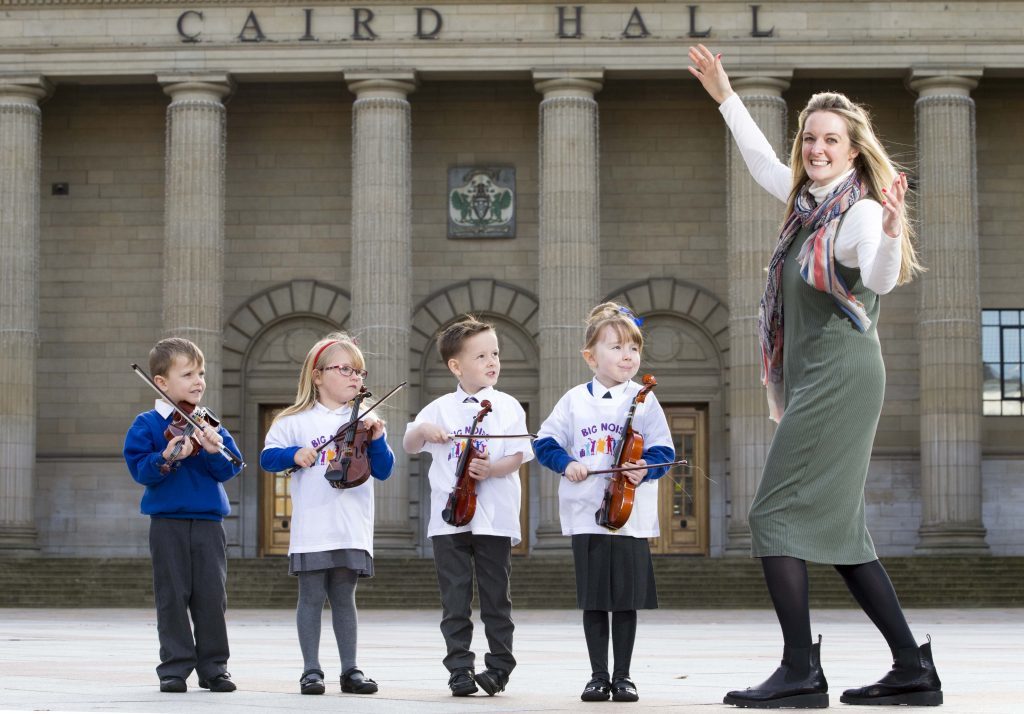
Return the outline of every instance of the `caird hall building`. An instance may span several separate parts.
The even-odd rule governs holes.
[[[748,554],[747,512],[772,433],[758,371],[755,313],[783,208],[751,182],[712,102],[685,70],[687,45],[700,41],[721,52],[744,102],[782,156],[787,155],[797,112],[815,90],[837,89],[870,106],[883,140],[912,176],[925,275],[884,298],[879,331],[889,379],[866,492],[869,521],[880,555],[1024,555],[1024,422],[1021,387],[1024,243],[1024,2],[670,2],[368,2],[355,4],[312,0],[0,0],[0,553],[113,557],[146,554],[146,519],[137,513],[141,488],[131,480],[120,455],[125,429],[155,396],[130,370],[162,335],[185,335],[204,348],[209,376],[208,401],[235,435],[249,465],[228,487],[233,513],[226,523],[232,556],[254,557],[285,552],[289,517],[286,478],[259,470],[258,453],[273,413],[294,398],[298,367],[313,340],[338,327],[358,335],[366,350],[374,393],[410,381],[386,412],[398,458],[394,477],[377,487],[376,542],[381,554],[428,555],[426,462],[400,454],[407,417],[454,384],[430,343],[438,327],[469,311],[496,323],[503,344],[501,388],[523,401],[533,431],[563,392],[588,376],[579,352],[588,308],[605,298],[625,302],[643,316],[648,340],[643,371],[655,374],[679,453],[695,467],[661,483],[661,553],[719,557]],[[523,550],[535,556],[567,548],[557,520],[557,477],[533,463],[524,468]]]

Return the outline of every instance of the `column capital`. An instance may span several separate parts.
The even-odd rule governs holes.
[[[360,99],[369,98],[382,98],[407,99],[408,95],[416,90],[419,84],[415,70],[362,70],[344,71],[344,77],[350,91]]]
[[[53,93],[54,85],[42,75],[34,74],[18,74],[0,73],[0,100],[7,103],[28,104],[36,105],[43,99]]]
[[[534,69],[532,73],[535,89],[547,98],[554,96],[567,97],[571,96],[591,98],[603,88],[604,68],[587,68],[583,67],[571,68],[556,68]]]
[[[984,70],[977,67],[961,67],[959,68],[913,68],[905,83],[909,89],[918,94],[920,98],[938,95],[951,95],[969,97],[972,90],[976,88]]]
[[[793,71],[786,72],[774,72],[768,73],[756,72],[740,73],[730,78],[730,82],[733,89],[739,96],[760,96],[781,97],[782,93],[790,87]]]
[[[234,83],[229,73],[219,72],[197,74],[174,74],[158,75],[157,80],[162,86],[165,93],[174,100],[194,99],[219,102],[234,91]]]

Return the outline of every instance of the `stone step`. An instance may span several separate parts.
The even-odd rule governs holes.
[[[147,559],[46,558],[0,560],[0,607],[152,607],[151,566]],[[1024,558],[921,558],[889,558],[884,561],[905,607],[1024,607]],[[758,562],[750,559],[654,558],[661,607],[684,608],[764,608],[770,605]],[[360,608],[438,608],[437,586],[432,560],[377,558],[376,577],[361,581],[356,594]],[[230,559],[228,589],[230,608],[292,608],[296,600],[297,580],[288,576],[285,558]],[[516,608],[575,608],[575,584],[571,559],[564,557],[515,558],[512,567],[512,596]],[[809,565],[811,606],[839,608],[857,607],[841,579],[830,566]]]

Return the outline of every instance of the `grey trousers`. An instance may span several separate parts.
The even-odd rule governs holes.
[[[474,668],[475,656],[471,649],[473,629],[471,617],[474,572],[476,576],[481,614],[489,649],[484,661],[487,667],[511,672],[517,664],[512,652],[514,626],[511,616],[510,580],[511,560],[511,540],[506,536],[475,535],[469,532],[432,537],[433,551],[443,612],[440,628],[448,650],[442,664],[451,672],[461,668]]]
[[[226,538],[221,521],[163,518],[153,517],[150,528],[150,544],[161,664],[155,669],[160,678],[169,676],[187,678],[194,669],[201,680],[207,680],[226,671],[229,654],[225,617],[226,605]]]

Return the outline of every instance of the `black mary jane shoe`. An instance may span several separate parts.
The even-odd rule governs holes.
[[[234,682],[232,681],[229,673],[224,672],[206,680],[199,680],[199,686],[204,689],[207,689],[213,692],[223,693],[235,691],[237,688]]]
[[[185,693],[187,690],[187,684],[184,678],[172,676],[169,676],[160,678],[160,691],[166,693]]]
[[[586,685],[581,695],[581,700],[589,702],[606,701],[610,698],[611,688],[611,684],[608,679],[594,676]]]
[[[360,670],[356,668],[352,668],[343,673],[340,678],[342,693],[371,694],[378,692],[378,684],[373,680],[365,677],[364,673]]]
[[[478,690],[474,675],[473,670],[469,668],[461,668],[452,671],[449,679],[448,684],[453,696],[460,697],[468,696],[477,692]]]
[[[304,672],[300,679],[300,692],[304,695],[321,695],[325,693],[324,672],[318,669],[312,669]]]
[[[624,677],[617,678],[612,682],[611,689],[612,700],[618,702],[636,702],[639,698],[635,684],[629,678]]]
[[[474,677],[476,683],[490,696],[492,696],[499,692],[504,691],[509,679],[509,673],[504,670],[493,668],[488,668]]]
[[[755,687],[730,692],[723,698],[723,703],[743,708],[773,709],[786,708],[825,708],[829,706],[828,685],[820,664],[820,647],[821,639],[819,635],[819,641],[808,648],[797,648],[785,647],[781,664],[769,678]]]
[[[840,698],[841,702],[852,705],[888,705],[937,706],[943,704],[943,695],[941,689],[941,682],[937,674],[931,651],[930,635],[927,643],[919,647],[898,649],[891,671],[874,684],[859,688],[846,690]]]

